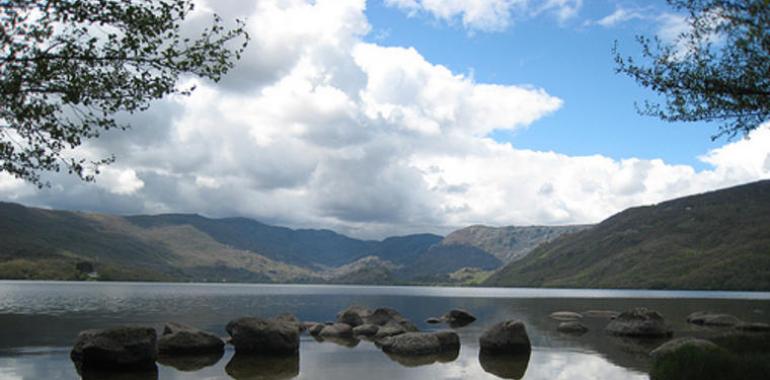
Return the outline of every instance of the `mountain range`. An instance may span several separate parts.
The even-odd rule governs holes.
[[[0,279],[86,279],[119,280],[314,283],[416,284],[458,282],[451,274],[460,270],[486,274],[523,255],[539,243],[574,229],[564,227],[510,227],[504,235],[496,227],[471,226],[472,234],[456,231],[446,239],[439,235],[425,234],[391,237],[379,241],[355,239],[329,230],[295,229],[270,225],[246,218],[213,219],[193,214],[178,214],[123,216],[33,208],[11,203],[0,203]]]

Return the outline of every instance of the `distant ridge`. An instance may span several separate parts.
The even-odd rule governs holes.
[[[507,265],[488,279],[484,284],[496,286],[607,288],[702,289],[737,290],[770,290],[770,179],[753,183],[667,201],[656,205],[631,208],[612,216],[594,227],[577,233],[565,235],[549,243],[543,244],[521,260]]]

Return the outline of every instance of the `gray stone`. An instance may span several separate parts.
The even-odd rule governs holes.
[[[417,326],[404,317],[396,310],[389,308],[378,308],[365,319],[365,323],[381,326],[396,324],[400,325],[405,331],[410,332],[418,331]]]
[[[373,313],[367,308],[359,305],[351,305],[337,314],[337,323],[343,323],[351,326],[352,327],[356,327],[365,323],[366,319]]]
[[[600,318],[613,319],[617,317],[620,313],[616,311],[610,310],[587,310],[582,313],[585,317]]]
[[[380,327],[374,337],[374,338],[378,340],[387,337],[398,335],[407,332],[401,325],[395,324],[391,324]]]
[[[460,326],[464,326],[469,324],[475,321],[476,317],[466,310],[462,309],[453,309],[446,313],[442,318],[446,321],[451,325]]]
[[[157,334],[154,328],[146,327],[124,326],[106,329],[82,331],[78,336],[70,354],[71,358],[79,369],[144,370],[156,368],[155,363],[157,356]]]
[[[608,324],[605,330],[612,335],[647,338],[666,337],[672,335],[672,330],[665,322],[661,314],[655,311],[643,307],[639,307],[622,313]]]
[[[766,323],[758,323],[741,323],[736,325],[735,328],[739,330],[750,332],[770,332],[770,325]]]
[[[375,336],[377,333],[380,327],[375,325],[369,324],[362,324],[364,325],[356,326],[353,330],[353,334],[356,336],[364,336],[368,337]]]
[[[224,352],[224,343],[221,338],[215,335],[190,326],[173,322],[169,322],[164,327],[163,334],[158,340],[158,353],[165,355],[184,355],[197,354],[220,353]]]
[[[513,320],[501,322],[492,326],[483,333],[479,339],[480,351],[486,354],[521,353],[531,351],[531,344],[525,326],[521,321]]]
[[[409,356],[426,355],[437,354],[444,351],[459,350],[459,336],[453,332],[446,331],[433,333],[425,332],[409,332],[398,335],[385,338],[378,343],[384,352],[400,355]]]
[[[322,323],[316,323],[307,329],[310,335],[317,336],[323,330],[326,325]]]
[[[703,351],[720,349],[715,343],[710,341],[691,337],[684,337],[671,340],[654,349],[649,355],[654,359],[659,359],[672,354],[681,349],[697,349]]]
[[[347,324],[341,323],[336,323],[329,326],[324,326],[318,335],[324,338],[334,337],[339,338],[353,338],[353,330],[351,326]]]
[[[576,321],[565,321],[567,322],[562,322],[557,326],[557,331],[568,334],[583,334],[588,332],[588,328],[584,325]]]
[[[442,319],[435,317],[429,317],[431,318],[427,318],[425,322],[429,324],[438,324],[442,323]]]
[[[235,346],[236,352],[265,354],[274,355],[288,355],[297,353],[299,346],[299,332],[296,323],[284,320],[268,319],[263,319],[250,317],[246,317],[229,322],[226,327],[226,331],[230,334],[231,338],[230,342]]]
[[[573,321],[578,320],[583,318],[583,315],[579,313],[570,311],[557,311],[559,312],[554,312],[550,314],[550,318],[561,321]]]
[[[742,322],[736,317],[728,314],[720,313],[716,313],[705,311],[699,311],[688,315],[687,322],[689,323],[706,326],[727,327],[736,325]]]

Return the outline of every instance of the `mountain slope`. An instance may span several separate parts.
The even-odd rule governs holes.
[[[577,232],[591,227],[584,225],[554,226],[523,226],[491,227],[479,225],[474,225],[452,232],[443,239],[441,245],[463,245],[475,247],[491,254],[504,263],[509,263],[524,257],[539,245],[552,240],[564,234]]]
[[[508,265],[489,278],[484,284],[499,286],[623,288],[708,289],[739,290],[770,290],[770,180],[672,200],[651,206],[631,208],[613,216],[592,228],[574,234],[566,235],[539,247],[523,259]]]

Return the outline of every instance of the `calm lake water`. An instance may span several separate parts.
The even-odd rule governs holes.
[[[563,335],[556,331],[557,322],[547,318],[551,312],[563,310],[582,311],[596,309],[620,311],[637,306],[644,306],[660,311],[675,330],[675,336],[706,336],[723,331],[688,325],[684,320],[691,311],[708,310],[730,313],[750,322],[770,322],[770,293],[527,289],[286,285],[176,284],[37,282],[0,281],[0,379],[80,379],[69,357],[69,348],[80,330],[128,324],[150,325],[160,329],[167,320],[185,323],[225,336],[224,327],[229,320],[244,316],[272,316],[288,311],[307,321],[332,321],[338,311],[353,303],[374,308],[384,306],[395,308],[425,331],[448,327],[424,324],[426,318],[441,315],[455,307],[466,308],[479,318],[474,324],[458,329],[462,346],[458,357],[405,362],[385,355],[370,342],[318,342],[307,335],[302,336],[299,359],[257,362],[239,360],[229,346],[223,357],[196,362],[159,362],[158,379],[400,379],[481,379],[518,378],[535,379],[646,379],[649,365],[648,352],[662,342],[629,340],[608,336],[602,331],[608,320],[600,318],[583,318],[590,331],[582,336]],[[524,320],[533,345],[533,353],[527,361],[498,363],[479,359],[478,338],[485,327],[506,319]]]

